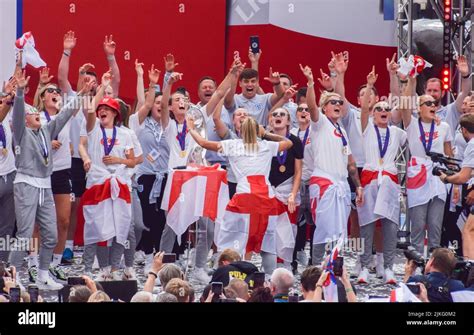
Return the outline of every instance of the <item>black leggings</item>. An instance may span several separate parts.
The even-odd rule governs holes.
[[[155,204],[149,204],[149,196],[155,179],[155,175],[141,175],[137,182],[140,185],[138,194],[141,204],[143,216],[143,222],[146,227],[149,228],[149,231],[144,230],[142,234],[142,238],[137,246],[137,250],[142,250],[145,254],[149,254],[160,251],[160,242],[162,233],[166,223],[166,218],[165,213],[161,208],[162,199],[163,197],[167,179],[167,174],[163,179],[161,187],[161,194]],[[140,193],[141,186],[143,188]]]

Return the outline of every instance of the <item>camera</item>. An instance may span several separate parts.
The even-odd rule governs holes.
[[[427,152],[428,157],[429,156],[433,163],[438,163],[441,165],[434,166],[432,172],[434,176],[440,176],[442,172],[447,175],[453,175],[457,173],[461,170],[460,165],[461,160],[455,159],[444,155],[439,153],[431,152]]]
[[[408,249],[406,250],[404,250],[404,254],[408,261],[412,260],[418,267],[424,269],[425,265],[425,260],[422,254],[421,254],[412,247],[408,247]]]
[[[469,261],[459,260],[458,260],[452,273],[452,279],[458,280],[462,282],[466,287],[468,286],[467,281],[468,283],[469,274],[472,269],[474,269],[474,263]]]

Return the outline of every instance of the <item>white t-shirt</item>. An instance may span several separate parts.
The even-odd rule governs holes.
[[[426,157],[425,149],[423,146],[420,133],[418,119],[412,116],[411,121],[409,125],[406,129],[408,141],[409,148],[412,156],[422,157]],[[446,122],[442,122],[438,125],[435,123],[433,139],[432,145],[430,151],[442,154],[444,154],[444,142],[453,142],[453,137],[449,126]],[[425,133],[425,139],[427,145],[428,143],[430,130],[431,128],[431,123],[427,123],[421,122]]]
[[[88,152],[91,159],[91,164],[98,165],[107,169],[110,173],[114,173],[116,169],[121,165],[119,164],[105,165],[102,160],[105,154],[103,143],[103,134],[100,125],[100,121],[96,118],[96,123],[92,131],[87,134],[88,140]],[[135,149],[133,145],[133,141],[130,135],[129,130],[125,130],[120,127],[115,127],[116,131],[116,138],[115,143],[109,155],[126,159],[126,152],[131,149]],[[113,132],[113,128],[105,129],[107,139],[109,146],[112,139]]]
[[[464,152],[464,158],[461,165],[462,169],[464,167],[474,168],[474,139],[471,139],[467,144],[466,148]]]
[[[77,113],[76,116],[72,116],[70,120],[70,141],[72,144],[73,151],[72,156],[74,158],[81,158],[79,152],[80,136],[81,130],[83,126],[85,127],[86,120],[83,111],[82,106]],[[69,91],[67,97],[68,101],[76,97],[77,93],[74,91]]]
[[[71,163],[70,130],[71,118],[65,125],[58,135],[58,140],[62,145],[56,150],[52,149],[53,172],[72,168],[71,167]],[[48,121],[45,115],[44,110],[40,115],[40,120],[42,126],[48,123]],[[58,114],[50,116],[51,120],[54,120]]]
[[[184,123],[178,125],[176,121],[170,118],[167,128],[164,131],[164,135],[169,146],[170,150],[170,154],[168,166],[170,170],[179,166],[186,166],[190,152],[194,149],[197,144],[187,130],[187,133],[185,139],[185,156],[183,157],[180,156],[182,150],[180,146],[179,142],[177,138],[178,132],[182,132]]]
[[[446,122],[450,127],[453,138],[454,137],[456,130],[458,126],[461,114],[457,109],[456,106],[455,102],[454,102],[442,107],[437,111],[437,115],[441,118],[441,120]]]
[[[361,114],[360,110],[356,108],[352,105],[349,105],[348,111],[346,116],[341,119],[341,122],[345,129],[347,133],[349,141],[351,144],[351,148],[353,157],[356,163],[357,167],[363,167],[365,162],[365,155],[364,151],[362,131],[361,122]]]
[[[1,123],[3,127],[6,139],[6,143],[0,143],[0,176],[4,176],[16,170],[15,163],[15,157],[13,151],[12,140],[12,133],[10,125],[8,114]],[[7,149],[6,155],[3,154],[3,148]],[[0,142],[4,142],[1,139]],[[10,111],[9,115],[12,113]]]
[[[382,146],[384,145],[386,139],[387,131],[389,129],[389,143],[383,159],[383,164],[380,164],[380,152],[376,130],[372,121],[369,122],[363,134],[366,166],[373,169],[377,167],[395,174],[397,173],[397,169],[395,165],[395,161],[399,148],[403,146],[407,139],[407,135],[405,131],[395,126],[390,126],[387,128],[378,128],[380,133]]]
[[[344,148],[342,138],[338,130],[324,114],[320,113],[318,123],[311,121],[311,142],[314,158],[314,166],[327,173],[341,179],[347,179],[348,175],[347,167],[348,163],[348,157],[351,153],[351,149],[349,143],[346,131],[341,127],[340,128],[344,137],[348,141],[346,148]]]
[[[454,143],[454,157],[462,161],[464,158],[464,154],[467,144],[467,143],[462,134],[460,131],[456,131]]]
[[[134,153],[134,157],[136,158],[144,154],[140,143],[136,134],[133,130],[126,127],[122,125],[120,128],[129,133],[130,137],[131,137]],[[133,176],[136,172],[138,168],[139,164],[138,164],[132,169],[128,169],[130,173],[130,176]]]
[[[255,95],[252,99],[248,99],[243,96],[243,94],[235,94],[234,99],[235,109],[230,111],[233,112],[238,108],[245,108],[250,116],[257,120],[260,125],[266,126],[268,122],[268,111],[272,108],[271,101],[272,93],[267,93],[269,94]]]
[[[222,155],[227,156],[238,183],[239,182],[248,176],[259,175],[264,175],[267,180],[271,169],[272,158],[278,155],[279,143],[262,140],[258,140],[258,152],[254,153],[250,153],[246,152],[242,139],[235,139],[231,140],[227,140],[221,141],[222,149]]]
[[[295,136],[299,137],[304,147],[304,153],[302,173],[302,180],[307,181],[309,180],[314,170],[314,157],[312,149],[311,140],[311,126],[308,126],[309,132],[306,141],[306,145],[304,142],[305,131],[300,131],[298,126],[290,130],[290,133]]]

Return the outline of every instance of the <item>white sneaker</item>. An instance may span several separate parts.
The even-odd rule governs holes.
[[[44,281],[37,277],[36,284],[39,290],[53,290],[55,291],[60,290],[63,288],[63,285],[56,282],[51,278],[48,276],[49,277],[45,280]]]
[[[362,269],[362,264],[360,262],[360,258],[361,257],[357,256],[356,265],[354,266],[354,270],[352,272],[351,277],[355,277],[355,278],[359,277],[360,272]]]
[[[386,284],[393,284],[393,285],[397,284],[397,282],[394,273],[390,268],[386,268],[384,272],[384,280]]]
[[[127,267],[124,269],[123,276],[122,280],[135,280],[137,279],[135,270],[131,267]]]
[[[306,253],[305,250],[299,250],[301,251],[297,251],[296,259],[298,263],[305,267],[308,266],[308,258]]]
[[[373,255],[369,264],[368,268],[369,270],[374,272],[376,267],[376,255]]]
[[[369,271],[368,269],[364,267],[360,273],[357,279],[357,282],[360,284],[368,284]]]
[[[195,280],[202,284],[207,284],[209,283],[211,279],[203,268],[196,268],[195,267],[193,276]]]
[[[111,277],[111,280],[114,281],[121,281],[123,280],[123,276],[120,272],[120,270],[115,270],[110,273]]]
[[[101,268],[96,278],[97,281],[110,281],[112,277],[111,278],[110,268],[111,267]]]

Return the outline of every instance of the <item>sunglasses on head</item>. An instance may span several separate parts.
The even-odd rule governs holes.
[[[54,88],[50,87],[51,88],[47,88],[46,91],[46,92],[51,93],[56,92],[58,94],[62,93],[60,92],[62,91],[58,88]]]
[[[373,109],[377,112],[387,111],[385,112],[391,112],[391,108],[389,107],[382,107],[378,106]]]
[[[343,100],[329,100],[328,103],[332,105],[337,105],[341,106],[345,103],[344,102]]]
[[[297,110],[297,112],[301,112],[306,111],[304,112],[309,112],[309,108],[307,106],[306,108],[302,107],[298,107]]]
[[[421,104],[422,105],[426,105],[428,107],[434,106],[438,106],[439,105],[439,101],[435,100],[436,101],[426,101]]]
[[[272,115],[274,117],[280,117],[278,116],[284,117],[288,115],[286,112],[273,112]]]

